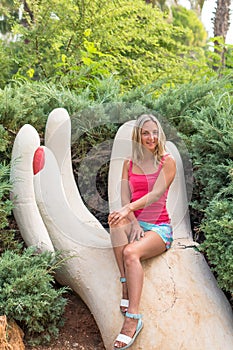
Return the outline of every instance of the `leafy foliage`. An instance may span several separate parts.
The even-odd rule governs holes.
[[[195,160],[194,165],[196,167],[195,178],[202,188],[202,200],[199,204],[199,208],[203,209],[215,195],[217,193],[229,183],[229,177],[227,176],[229,169],[229,160],[233,158],[233,131],[231,126],[233,122],[232,115],[232,102],[229,94],[224,94],[217,99],[211,95],[209,99],[209,104],[198,113],[198,117],[195,121],[195,125],[199,132],[192,138]]]
[[[4,163],[0,163],[0,254],[7,249],[13,249],[20,252],[21,246],[19,242],[15,237],[15,232],[14,228],[9,227],[9,216],[11,215],[12,207],[12,203],[9,198],[9,194],[11,186],[9,179],[9,166]],[[4,148],[4,139],[1,139],[1,148]]]
[[[231,162],[230,169],[230,174],[229,176],[231,181],[229,185],[219,192],[210,203],[206,211],[206,217],[202,224],[202,228],[205,233],[206,241],[201,245],[202,250],[206,252],[208,259],[211,263],[213,269],[217,275],[218,282],[221,288],[233,294],[233,282],[232,278],[233,272],[233,199],[233,178],[232,174],[233,166],[233,162]]]
[[[172,6],[173,21],[173,25],[181,27],[188,28],[190,29],[184,33],[183,40],[186,44],[186,45],[193,46],[191,45],[198,46],[204,46],[206,43],[207,33],[202,23],[199,19],[196,13],[193,11],[188,10],[182,6]]]
[[[19,129],[27,122],[36,127],[37,131],[42,135],[49,114],[54,108],[63,107],[67,109],[70,115],[72,115],[83,109],[95,103],[103,103],[112,100],[117,100],[119,93],[119,84],[110,77],[104,80],[96,81],[92,87],[84,89],[78,94],[73,91],[64,88],[62,84],[57,84],[27,81],[9,85],[0,91],[0,151],[4,159],[9,157],[14,138]]]
[[[7,251],[2,255],[0,265],[0,313],[7,315],[8,318],[12,318],[19,322],[21,326],[26,333],[26,337],[35,343],[49,341],[51,336],[57,336],[58,332],[58,328],[62,323],[62,316],[66,302],[62,295],[67,289],[66,288],[54,289],[54,270],[58,267],[57,258],[53,253],[47,252],[39,254],[35,254],[35,249],[32,247],[24,251],[21,256],[12,251]]]
[[[205,69],[204,57],[199,49],[183,45],[183,35],[191,30],[183,27],[174,26],[164,14],[156,8],[152,8],[143,2],[121,1],[121,6],[108,8],[108,13],[99,12],[98,24],[92,32],[92,37],[101,44],[102,52],[111,54],[110,59],[117,73],[127,86],[134,87],[139,85],[146,84],[160,78],[169,76],[170,80],[176,82],[186,81],[191,78],[188,71],[188,67],[193,71],[192,67],[194,63],[199,66],[200,70]],[[104,28],[106,32],[104,36],[100,34]]]
[[[11,188],[11,186],[9,182],[9,166],[3,165],[5,164],[0,163],[0,230],[4,229],[7,226],[8,222],[7,217],[10,213],[12,208],[12,206],[11,202],[7,199],[7,195],[8,195]]]
[[[11,29],[12,22],[16,20],[17,22],[19,15],[19,8],[17,8],[17,5],[16,5],[14,0],[2,0],[0,4],[0,18],[1,16],[0,23],[0,32],[4,34],[8,34]]]
[[[109,2],[105,0],[92,0],[91,7],[87,0],[81,2],[73,1],[43,0],[39,2],[28,1],[23,13],[22,19],[13,21],[12,32],[17,38],[13,45],[9,45],[8,51],[11,50],[11,54],[8,58],[8,66],[10,70],[6,68],[4,75],[7,82],[12,79],[45,80],[60,81],[65,86],[75,89],[80,89],[86,87],[102,77],[108,77],[112,74],[116,75],[124,89],[150,83],[165,76],[169,82],[178,83],[196,79],[201,75],[212,74],[205,59],[204,52],[201,47],[204,40],[203,27],[192,12],[186,11],[186,18],[193,17],[188,22],[192,30],[175,17],[173,24],[170,18],[156,7],[152,7],[141,0],[118,0]],[[4,52],[0,53],[0,62],[4,57]],[[185,43],[184,38],[189,38]]]

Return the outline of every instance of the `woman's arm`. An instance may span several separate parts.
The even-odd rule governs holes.
[[[128,175],[129,169],[129,160],[125,160],[123,166],[122,174],[121,189],[121,202],[123,206],[123,208],[128,205],[130,204],[131,194],[129,183]],[[140,226],[135,216],[133,210],[126,215],[126,217],[130,220],[131,224],[131,229],[129,237],[129,241],[132,242],[139,239],[143,233],[143,231]],[[109,224],[111,225],[115,225],[112,221],[113,213],[116,213],[116,211],[109,215]]]
[[[121,191],[121,200],[122,206],[130,205],[131,193],[129,185],[129,180],[128,175],[130,162],[129,160],[125,160],[123,166],[122,174]],[[137,221],[133,211],[131,211],[128,216],[128,219],[132,222],[136,220]]]
[[[121,183],[121,202],[122,206],[126,205],[126,204],[130,203],[131,192],[130,189],[128,179],[129,164],[130,164],[129,160],[125,160],[123,165]]]
[[[175,161],[173,157],[170,156],[165,159],[163,166],[159,175],[153,187],[152,191],[145,195],[139,199],[131,203],[125,204],[121,209],[110,214],[110,219],[109,223],[112,224],[118,223],[121,220],[129,215],[130,213],[148,206],[153,203],[159,200],[159,198],[163,195],[166,190],[171,184],[174,179],[176,171],[176,165]]]

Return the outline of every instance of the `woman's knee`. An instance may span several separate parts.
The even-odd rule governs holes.
[[[128,244],[124,249],[123,252],[123,256],[124,262],[126,265],[139,260],[139,257],[136,250],[132,244]]]
[[[113,247],[124,246],[128,244],[128,236],[130,227],[129,226],[128,220],[122,220],[119,224],[110,226],[110,234],[111,240]]]

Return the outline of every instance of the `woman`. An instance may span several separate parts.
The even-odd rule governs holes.
[[[123,296],[121,302],[120,308],[125,317],[124,323],[120,333],[114,344],[114,349],[125,349],[131,346],[144,325],[138,312],[143,283],[143,272],[141,260],[157,256],[170,248],[172,241],[172,230],[166,206],[166,201],[169,188],[175,176],[176,170],[176,166],[175,161],[171,155],[166,152],[165,147],[166,139],[162,128],[157,118],[150,114],[143,114],[137,119],[133,130],[132,139],[132,159],[125,160],[123,167],[121,191],[122,201],[122,208],[109,214],[109,222],[111,234],[111,238],[115,256],[121,276],[120,280],[123,288],[122,292]]]

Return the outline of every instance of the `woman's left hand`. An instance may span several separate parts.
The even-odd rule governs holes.
[[[128,216],[131,210],[130,209],[128,205],[126,205],[117,211],[113,211],[113,212],[109,214],[108,221],[108,222],[110,226],[118,224],[120,221]]]

